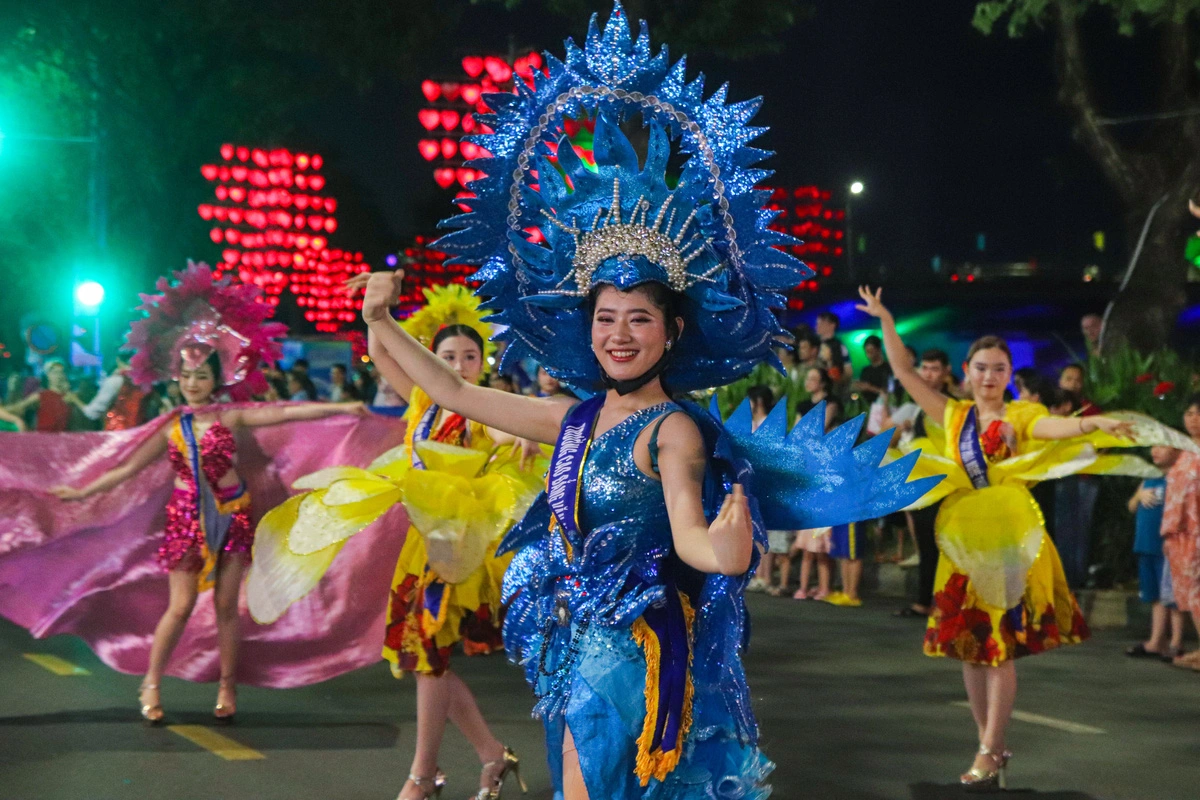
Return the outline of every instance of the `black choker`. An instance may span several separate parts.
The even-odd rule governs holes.
[[[669,364],[671,352],[668,348],[657,362],[646,372],[636,378],[628,380],[617,380],[610,377],[601,366],[600,368],[601,380],[605,388],[615,390],[621,397],[638,390],[659,376]]]

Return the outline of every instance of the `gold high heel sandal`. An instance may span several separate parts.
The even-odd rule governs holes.
[[[1006,789],[1006,770],[1008,762],[1012,756],[1011,751],[996,752],[981,745],[977,753],[988,758],[993,762],[993,769],[989,770],[973,767],[966,773],[960,776],[960,782],[966,791],[973,792],[990,792]]]
[[[236,686],[233,678],[221,678],[219,682],[218,701],[214,708],[213,716],[219,721],[224,722],[231,722],[236,714]],[[234,699],[232,703],[226,704],[219,702],[220,689],[228,689],[233,695]]]
[[[503,749],[502,759],[486,762],[481,766],[485,770],[501,764],[501,769],[498,775],[493,779],[491,788],[480,788],[471,800],[499,800],[506,778],[510,772],[515,776],[523,794],[528,792],[527,785],[520,775],[520,758],[506,745]]]
[[[143,703],[141,699],[142,694],[148,690],[160,691],[160,686],[157,684],[151,684],[143,683],[139,688],[139,693],[138,697],[140,706],[140,712],[143,719],[148,725],[157,725],[162,723],[165,715],[161,702],[158,704],[151,705]]]
[[[446,783],[446,776],[438,769],[433,777],[419,777],[414,774],[409,774],[407,780],[413,784],[422,794],[423,800],[435,799],[440,797]],[[396,800],[401,800],[401,796],[404,792],[403,787]]]

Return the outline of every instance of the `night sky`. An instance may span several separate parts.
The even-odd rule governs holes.
[[[1051,39],[1048,34],[1015,41],[1000,35],[985,37],[971,27],[973,2],[936,3],[941,13],[917,13],[924,5],[882,0],[825,0],[816,3],[816,14],[786,34],[782,54],[734,63],[705,53],[689,53],[689,74],[704,70],[709,91],[728,79],[731,100],[763,95],[766,102],[756,121],[772,128],[757,144],[777,152],[770,162],[782,184],[816,183],[839,191],[856,177],[868,187],[855,209],[856,224],[868,236],[868,262],[886,265],[890,281],[927,277],[935,253],[948,260],[1008,261],[1034,259],[1075,279],[1079,267],[1094,260],[1119,267],[1123,242],[1118,203],[1087,154],[1072,141],[1069,118],[1056,102]],[[327,149],[330,171],[341,175],[341,196],[357,193],[370,229],[364,249],[397,247],[447,213],[449,194],[438,190],[414,143],[424,134],[415,116],[423,101],[418,86],[384,82],[365,96],[342,95],[306,113],[302,132]],[[586,22],[544,16],[530,3],[512,13],[493,6],[468,8],[460,30],[446,32],[447,47],[426,66],[429,77],[460,76],[459,58],[470,52],[505,52],[510,44],[561,53],[564,36],[584,37]],[[1139,111],[1137,73],[1127,65],[1142,62],[1135,45],[1113,36],[1105,19],[1094,20],[1091,41],[1110,73],[1099,75],[1108,113]],[[1108,254],[1099,257],[1091,247],[1092,231],[1108,231]],[[976,252],[977,234],[986,233],[986,254]],[[347,218],[346,237],[357,233]],[[610,5],[595,3],[606,16]]]

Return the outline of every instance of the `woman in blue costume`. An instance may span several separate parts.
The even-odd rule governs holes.
[[[810,271],[776,247],[795,241],[766,228],[772,218],[754,184],[769,173],[749,168],[768,154],[745,145],[762,130],[747,126],[759,103],[726,104],[723,89],[705,101],[701,78],[687,83],[682,62],[671,65],[664,50],[652,56],[645,26],[634,41],[619,4],[603,32],[593,21],[584,50],[568,40],[566,63],[549,56],[547,72],[514,94],[488,97],[497,114],[483,121],[496,132],[474,139],[492,155],[475,163],[487,177],[476,182],[470,211],[445,223],[454,230],[438,244],[461,262],[481,265],[482,290],[509,343],[502,368],[531,357],[563,383],[599,393],[571,407],[466,384],[390,320],[387,309],[397,301],[399,277],[379,272],[368,282],[362,313],[379,343],[440,406],[527,440],[556,444],[543,494],[501,547],[517,552],[505,578],[505,641],[511,657],[522,664],[538,699],[534,713],[544,720],[556,797],[567,800],[623,798],[763,798],[771,764],[760,752],[741,656],[748,632],[741,590],[765,542],[764,526],[799,529],[869,517],[911,503],[929,488],[929,482],[905,483],[912,459],[880,468],[886,436],[852,451],[861,420],[825,436],[822,407],[789,435],[781,413],[750,434],[748,408],[737,411],[726,429],[706,411],[672,400],[672,393],[722,385],[775,358],[770,347],[782,332],[771,310]],[[569,118],[594,120],[594,167],[580,158],[562,123]],[[667,166],[673,147],[687,159],[668,185]],[[621,128],[647,131],[641,158]],[[754,477],[753,499],[741,486]]]

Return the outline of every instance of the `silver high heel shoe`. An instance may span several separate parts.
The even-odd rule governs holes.
[[[987,757],[992,762],[993,766],[991,770],[974,767],[960,777],[960,783],[966,791],[975,792],[989,792],[1007,789],[1006,774],[1006,769],[1012,754],[1009,750],[997,752],[981,745],[977,754]]]
[[[146,704],[141,701],[141,695],[147,690],[153,690],[158,691],[161,687],[157,684],[153,684],[143,683],[139,689],[139,696],[140,712],[143,719],[148,725],[160,725],[164,720],[165,714],[161,702],[153,705]]]

